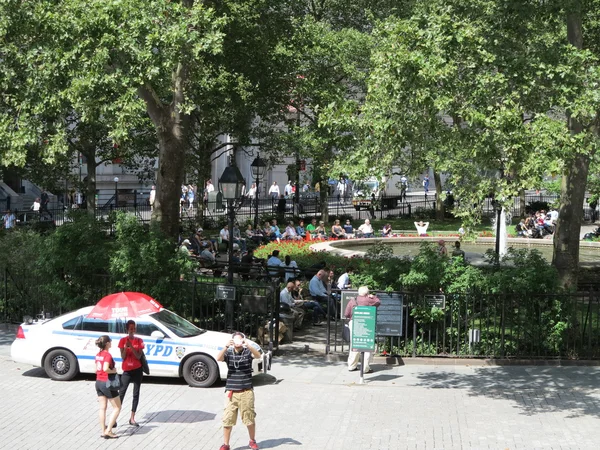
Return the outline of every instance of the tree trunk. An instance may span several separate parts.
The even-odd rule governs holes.
[[[581,223],[583,218],[583,205],[590,161],[589,155],[576,155],[566,167],[562,177],[560,206],[554,241],[553,264],[558,271],[561,284],[566,287],[575,287],[577,283]]]
[[[526,190],[522,189],[519,192],[519,205],[520,217],[525,219],[526,215],[526,202],[525,191]]]
[[[561,195],[558,221],[554,238],[554,244],[553,265],[557,268],[561,284],[565,287],[576,287],[577,283],[579,260],[579,243],[581,224],[583,216],[583,205],[590,162],[590,156],[585,154],[576,154],[572,159],[566,163],[561,184]],[[579,49],[583,47],[581,12],[581,6],[577,0],[571,4],[573,9],[567,14],[567,35],[569,43]],[[571,134],[579,134],[584,132],[584,127],[567,112],[567,124]]]
[[[442,189],[441,176],[434,168],[433,173],[436,192],[436,213],[435,211],[436,220],[443,220],[445,212],[444,208],[444,204],[442,200]]]
[[[152,219],[159,222],[162,232],[175,239],[179,236],[179,202],[181,195],[181,186],[183,182],[185,169],[185,144],[182,137],[183,130],[180,124],[171,122],[158,133],[159,149],[159,164],[156,188],[156,195]]]
[[[320,189],[320,198],[321,220],[325,221],[326,226],[329,221],[329,210],[328,206],[329,200],[329,186],[327,177],[325,179],[321,178],[319,181]]]
[[[160,227],[162,232],[176,241],[180,231],[179,201],[181,196],[181,186],[183,182],[185,171],[186,127],[189,117],[180,111],[179,107],[185,101],[184,86],[187,76],[187,72],[184,64],[180,63],[173,74],[173,101],[168,105],[164,104],[160,98],[150,85],[141,86],[138,90],[140,97],[145,101],[148,113],[156,129],[159,143],[159,164],[156,188],[156,195],[152,219],[160,223]],[[186,0],[185,4],[191,3]]]
[[[86,191],[86,204],[87,212],[92,215],[95,215],[96,207],[96,170],[97,166],[96,159],[96,151],[95,147],[91,145],[83,153],[86,157],[87,176]]]

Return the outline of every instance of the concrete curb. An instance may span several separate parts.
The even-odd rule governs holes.
[[[430,366],[478,366],[482,367],[505,366],[536,366],[559,367],[595,367],[600,366],[600,360],[581,360],[559,359],[510,359],[488,358],[463,358],[441,357],[403,357],[375,356],[372,363],[377,364],[393,366],[415,365]],[[274,358],[283,360],[297,358],[317,358],[332,363],[343,362],[347,361],[348,353],[334,352],[328,354],[312,351],[280,351],[275,353]]]

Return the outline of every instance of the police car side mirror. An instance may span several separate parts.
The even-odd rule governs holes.
[[[165,335],[160,331],[156,330],[151,333],[151,337],[158,339],[164,339],[165,337]]]

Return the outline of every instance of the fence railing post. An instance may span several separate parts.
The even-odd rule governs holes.
[[[6,266],[3,274],[4,276],[4,301],[5,305],[4,310],[4,322],[8,324],[8,269]]]

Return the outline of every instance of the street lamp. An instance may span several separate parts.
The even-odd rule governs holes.
[[[115,187],[115,208],[119,207],[118,206],[118,185],[119,179],[118,177],[114,177]]]
[[[229,236],[228,243],[228,269],[227,284],[233,284],[233,229],[235,214],[234,201],[241,199],[242,189],[244,180],[238,168],[230,165],[226,167],[219,180],[219,188],[222,193],[223,197],[227,202]],[[229,298],[226,303],[226,319],[229,330],[233,328],[233,305],[234,299]]]
[[[256,189],[255,190],[255,209],[254,228],[256,229],[258,225],[258,207],[259,187],[259,183],[265,172],[266,168],[266,163],[260,157],[259,153],[257,153],[257,156],[251,164],[252,173],[255,180]]]

